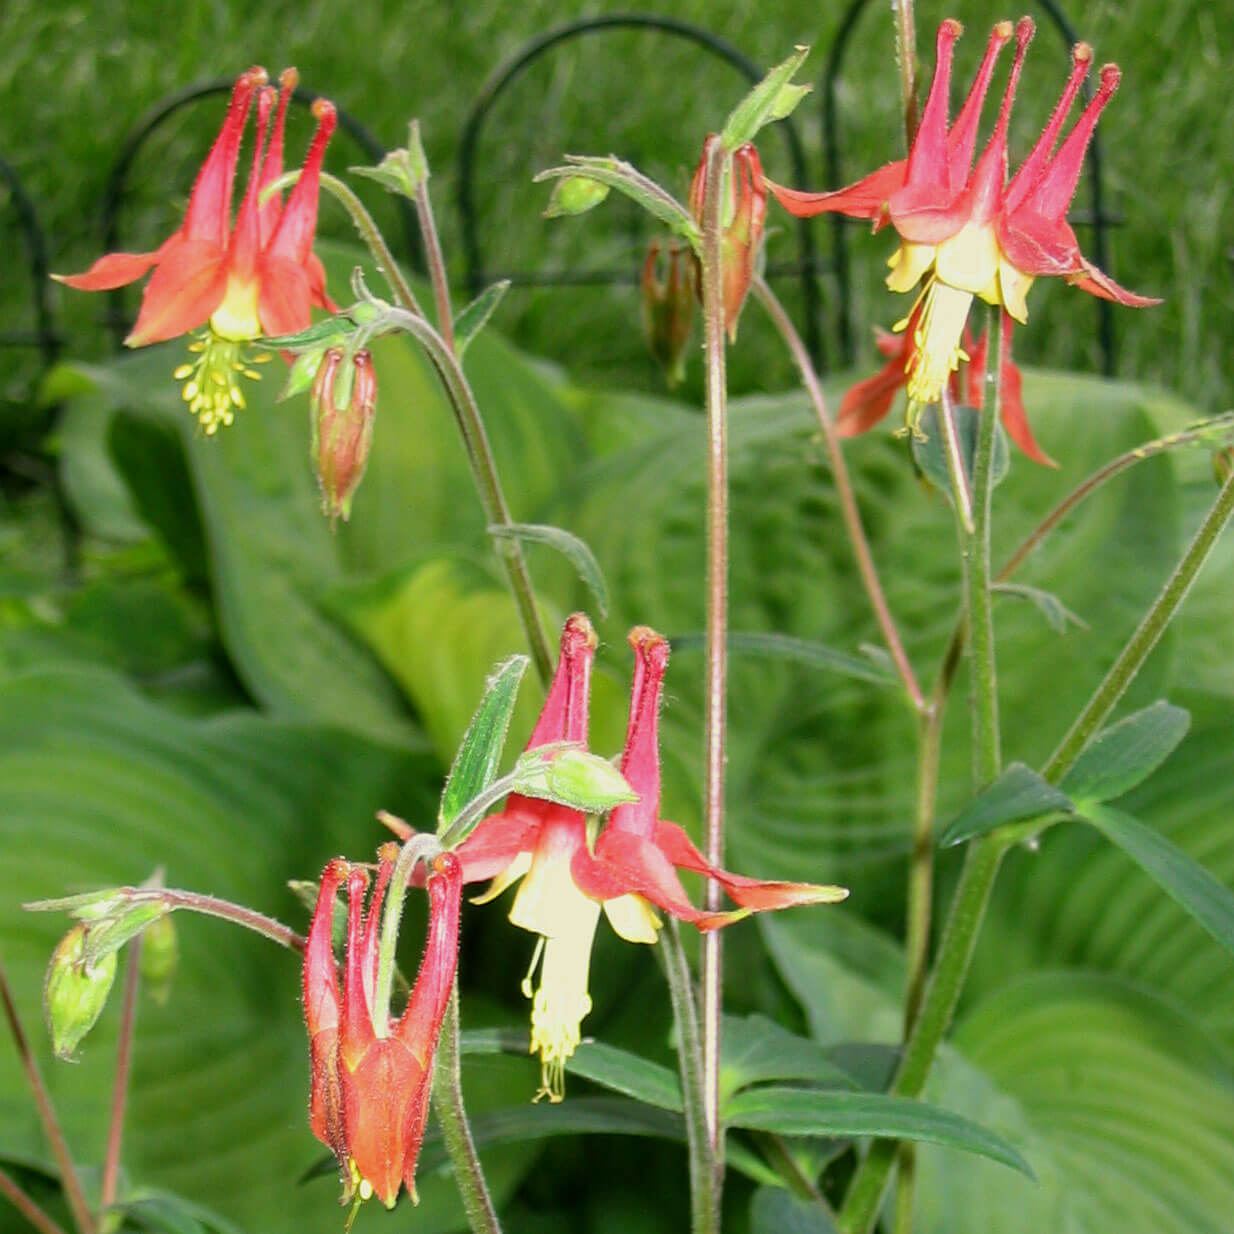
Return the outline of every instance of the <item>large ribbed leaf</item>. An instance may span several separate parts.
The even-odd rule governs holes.
[[[0,847],[4,853],[5,893],[0,899],[0,947],[27,1027],[75,1151],[85,1163],[101,1161],[119,1008],[113,1000],[73,1065],[53,1062],[40,1020],[42,970],[67,918],[21,912],[21,901],[141,880],[160,864],[169,883],[241,901],[303,928],[305,916],[284,884],[289,877],[311,877],[333,852],[363,857],[382,839],[373,810],[385,805],[431,828],[439,780],[434,764],[319,726],[274,722],[247,711],[207,720],[186,719],[145,701],[110,672],[63,669],[18,674],[0,684]],[[340,1221],[331,1182],[298,1189],[294,1182],[321,1151],[304,1123],[308,1079],[296,957],[257,937],[217,921],[178,916],[181,959],[166,1007],[142,1000],[124,1161],[128,1178],[204,1203],[248,1230],[336,1232]],[[0,1051],[0,1156],[49,1161],[12,1049]],[[526,1060],[468,1059],[467,1084],[480,1111],[517,1100],[533,1089]],[[451,1181],[440,1177],[422,1186],[418,1228],[444,1230],[461,1220]],[[534,1150],[506,1147],[494,1158],[493,1186],[506,1192]],[[408,962],[413,965],[418,939],[408,937]]]

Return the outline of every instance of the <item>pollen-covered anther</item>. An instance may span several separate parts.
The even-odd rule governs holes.
[[[908,371],[907,391],[910,403],[922,406],[939,401],[951,375],[969,357],[961,345],[963,329],[973,299],[972,295],[933,278],[923,293],[921,314],[916,324],[913,340],[914,347]],[[906,328],[912,313],[897,325],[897,331]]]
[[[238,381],[239,376],[258,381],[261,375],[252,365],[267,362],[270,355],[262,353],[250,358],[244,355],[242,343],[222,338],[208,329],[190,344],[189,350],[196,358],[177,367],[173,373],[174,379],[183,383],[182,397],[206,434],[213,435],[221,428],[232,424],[236,409],[245,409],[246,401]]]

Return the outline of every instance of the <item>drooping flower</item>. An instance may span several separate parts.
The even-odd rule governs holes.
[[[511,922],[540,936],[523,991],[533,1000],[531,1049],[542,1057],[542,1096],[562,1099],[565,1064],[581,1041],[581,1022],[592,1007],[588,987],[591,946],[602,910],[620,937],[637,943],[654,943],[661,923],[653,905],[703,930],[720,928],[753,912],[842,899],[848,893],[841,888],[750,879],[711,867],[679,826],[659,819],[660,772],[658,742],[658,714],[668,656],[667,640],[642,626],[630,634],[636,658],[628,731],[621,769],[640,801],[617,807],[589,851],[586,819],[580,812],[547,801],[511,794],[501,812],[485,818],[455,852],[462,865],[464,882],[495,880],[479,901],[488,901],[522,877],[510,914]],[[576,613],[564,625],[558,668],[527,749],[564,741],[586,744],[590,677],[596,639],[588,618]],[[685,869],[717,878],[738,907],[725,912],[703,912],[692,905],[674,868]]]
[[[654,239],[649,247],[642,270],[641,285],[644,329],[651,352],[664,371],[668,386],[672,388],[683,379],[685,372],[685,355],[691,332],[695,308],[694,267],[687,246],[671,238],[667,245],[667,276],[663,281],[659,276],[661,242]]]
[[[229,423],[245,402],[237,376],[255,377],[244,345],[257,337],[294,333],[309,326],[311,305],[335,311],[326,293],[324,269],[312,250],[317,216],[320,175],[325,150],[337,124],[337,112],[330,101],[319,98],[312,106],[318,124],[300,176],[284,208],[278,193],[261,205],[260,194],[281,176],[286,109],[298,79],[294,68],[283,71],[278,92],[266,84],[266,70],[256,66],[237,78],[221,130],[197,177],[181,227],[157,249],[147,253],[108,253],[83,274],[55,277],[70,287],[90,291],[110,290],[134,282],[153,269],[135,326],[125,341],[132,348],[160,342],[206,327],[190,346],[196,358],[176,370],[176,379],[184,382],[184,398],[208,434]],[[246,191],[232,226],[232,196],[241,142],[254,96],[257,114],[254,157]]]
[[[1123,289],[1084,257],[1065,217],[1076,189],[1085,153],[1100,114],[1118,87],[1120,72],[1113,64],[1101,68],[1100,87],[1058,149],[1054,148],[1092,61],[1092,49],[1084,42],[1074,46],[1072,71],[1045,129],[1014,177],[1007,181],[1007,129],[1017,83],[1034,24],[1027,16],[1015,26],[1016,54],[993,133],[979,159],[972,165],[981,110],[997,57],[1014,32],[1010,22],[995,25],[970,93],[954,124],[948,128],[948,103],[953,47],[963,28],[950,18],[938,30],[936,68],[921,123],[907,159],[887,165],[854,184],[834,192],[815,194],[768,185],[781,204],[798,217],[833,211],[894,226],[902,242],[890,261],[889,288],[908,292],[924,281],[913,310],[895,328],[912,332],[908,388],[911,423],[917,408],[938,400],[951,375],[966,357],[960,342],[972,300],[978,296],[1022,324],[1027,320],[1026,295],[1036,277],[1059,276],[1094,295],[1138,308],[1160,302]]]
[[[726,328],[731,341],[735,341],[739,316],[752,280],[764,229],[767,204],[767,192],[757,148],[751,143],[745,143],[733,152],[727,180],[727,195],[723,203],[721,249],[722,271],[722,290]],[[703,226],[706,166],[712,149],[721,139],[716,133],[705,138],[703,153],[693,175],[689,197],[690,209],[699,228]],[[700,298],[702,293],[701,272],[696,277],[696,286]]]
[[[383,848],[375,887],[365,916],[366,871],[336,858],[324,870],[304,957],[304,1001],[312,1068],[310,1123],[313,1133],[337,1155],[345,1182],[345,1200],[356,1194],[361,1201],[374,1193],[388,1209],[394,1206],[403,1183],[416,1202],[415,1168],[425,1129],[436,1045],[453,984],[457,957],[462,868],[453,853],[434,858],[427,880],[430,903],[429,933],[424,956],[404,1013],[393,1023],[387,1006],[375,1006],[382,902],[395,864],[396,849],[392,844]],[[343,982],[340,990],[331,937],[336,893],[345,879],[349,903]]]
[[[312,430],[311,453],[322,494],[323,508],[333,519],[349,517],[352,498],[364,475],[371,446],[377,398],[377,378],[370,351],[364,349],[356,352],[348,366],[342,349],[330,348],[322,358],[311,389],[310,408]]]
[[[915,355],[915,323],[911,320],[900,335],[876,329],[876,347],[887,360],[883,368],[870,377],[856,383],[846,392],[837,414],[836,425],[841,436],[854,436],[870,429],[887,415],[899,391],[906,386]],[[1029,426],[1023,403],[1022,375],[1010,355],[1011,336],[1014,323],[1004,310],[1000,338],[1000,398],[1002,422],[1009,436],[1030,459],[1049,466],[1057,465],[1038,445]],[[949,377],[948,388],[954,401],[965,401],[976,409],[983,406],[988,338],[986,331],[974,342],[971,332],[966,325],[962,338],[962,353],[968,359]]]

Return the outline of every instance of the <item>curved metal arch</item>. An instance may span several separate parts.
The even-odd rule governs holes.
[[[843,17],[823,72],[821,95],[825,183],[837,187],[842,184],[838,110],[836,83],[858,21],[871,0],[852,0]],[[1087,155],[1087,169],[1092,216],[1087,222],[1093,227],[1093,251],[1095,263],[1104,270],[1108,264],[1108,229],[1115,221],[1106,213],[1103,179],[1103,160],[1099,135],[1094,132]],[[849,315],[850,280],[846,225],[850,221],[836,214],[833,218],[833,263],[840,292],[840,339],[845,362],[852,363],[855,359],[852,325]],[[1103,374],[1112,377],[1115,367],[1115,343],[1113,310],[1109,301],[1096,298]],[[1070,48],[1080,37],[1056,0],[1035,0]],[[1091,80],[1085,80],[1080,95],[1085,103],[1092,97]]]
[[[493,71],[473,104],[465,123],[457,163],[456,204],[459,214],[469,294],[479,295],[485,278],[472,189],[478,144],[482,127],[496,101],[506,88],[538,58],[562,43],[581,36],[621,29],[647,29],[693,42],[738,69],[753,85],[762,79],[765,71],[730,43],[706,29],[677,18],[642,13],[619,13],[569,21],[537,36]],[[825,355],[819,323],[819,293],[815,277],[819,267],[809,220],[801,220],[798,229],[804,314],[804,339],[817,367],[825,371]],[[785,135],[794,175],[804,180],[807,164],[800,137],[790,117],[776,124]],[[620,276],[610,271],[592,271],[561,277],[561,282],[586,283],[619,281]],[[513,281],[538,281],[533,273],[517,277]],[[540,282],[557,282],[557,277],[540,277]]]
[[[56,360],[62,341],[56,328],[49,292],[49,272],[45,239],[32,198],[28,195],[16,169],[0,155],[0,178],[7,186],[29,259],[32,287],[31,295],[36,325],[35,331],[5,331],[0,334],[0,346],[35,347],[40,351],[45,366],[50,367]]]
[[[102,252],[112,252],[120,249],[119,218],[132,165],[146,140],[168,119],[178,111],[210,96],[229,93],[235,83],[231,78],[214,78],[185,88],[167,96],[143,115],[126,138],[108,176],[103,198],[102,219]],[[375,164],[385,157],[387,149],[359,120],[336,104],[339,125]],[[423,260],[414,208],[406,199],[399,197],[397,203],[405,234],[406,254],[414,269],[423,273]],[[123,309],[123,292],[122,289],[109,293],[105,324],[113,333],[117,347],[121,346],[129,324]],[[298,85],[292,95],[292,102],[309,107],[322,93]]]

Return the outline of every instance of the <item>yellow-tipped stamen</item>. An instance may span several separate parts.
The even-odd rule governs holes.
[[[221,338],[210,328],[189,344],[189,351],[198,358],[177,367],[173,374],[175,380],[183,382],[182,396],[208,436],[215,434],[220,427],[233,423],[235,410],[245,408],[246,402],[238,382],[238,375],[253,380],[260,380],[260,373],[249,367],[249,359],[243,355],[244,342]],[[264,363],[269,357],[264,354],[252,357],[252,363]]]
[[[958,289],[931,277],[921,296],[922,309],[914,330],[912,356],[908,373],[907,389],[910,406],[910,429],[915,418],[914,410],[939,401],[950,377],[969,357],[961,346],[962,334],[974,293]],[[907,326],[911,313],[894,327],[900,331]]]

